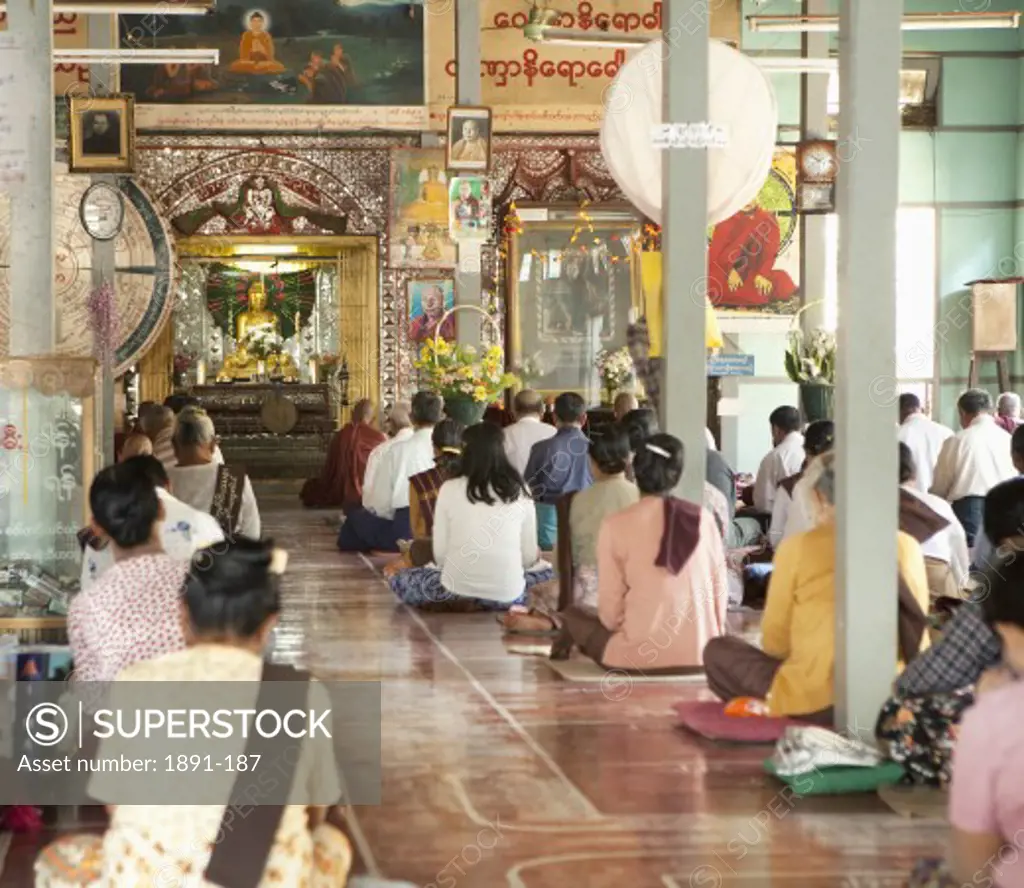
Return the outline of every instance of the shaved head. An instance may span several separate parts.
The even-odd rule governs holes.
[[[388,421],[389,431],[393,435],[402,429],[411,427],[411,413],[409,405],[404,403],[397,403],[392,408],[389,414]]]
[[[542,396],[536,391],[529,389],[524,389],[516,394],[514,400],[514,413],[519,417],[530,415],[539,415],[543,413],[544,409],[544,404]]]
[[[128,436],[124,442],[119,459],[123,461],[140,456],[153,456],[153,444],[149,437],[143,434],[136,433]]]
[[[356,424],[367,423],[371,421],[373,417],[373,402],[369,399],[361,399],[354,405],[352,415],[352,422]]]
[[[150,404],[144,410],[140,410],[139,421],[139,428],[141,432],[152,440],[160,433],[166,430],[175,428],[175,414],[171,408],[156,404]]]

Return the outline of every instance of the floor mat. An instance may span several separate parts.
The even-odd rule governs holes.
[[[887,785],[879,787],[878,796],[895,812],[906,818],[921,818],[946,820],[949,800],[948,792],[937,788],[922,786]]]
[[[580,657],[574,657],[567,660],[548,660],[549,666],[565,680],[581,682],[601,682],[610,676],[617,680],[628,680],[634,683],[656,682],[702,684],[706,681],[705,674],[677,675],[666,675],[635,673],[617,669],[607,670],[588,659]]]
[[[788,727],[797,726],[802,723],[793,719],[773,717],[745,717],[727,716],[724,711],[724,704],[719,701],[685,701],[673,705],[679,717],[681,726],[709,740],[746,744],[773,744],[780,739]]]
[[[877,765],[860,767],[854,766],[825,767],[796,775],[778,775],[773,759],[767,759],[764,763],[765,771],[792,788],[798,796],[825,795],[843,795],[863,793],[879,793],[885,785],[898,783],[903,777],[905,772],[901,764],[891,761],[884,761]]]

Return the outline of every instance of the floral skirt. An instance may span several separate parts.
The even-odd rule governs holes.
[[[959,724],[964,711],[973,704],[973,690],[962,690],[957,692],[914,697],[892,697],[883,705],[876,727],[876,735],[884,752],[892,759],[904,765],[913,783],[935,786],[948,786],[951,775],[951,761]]]
[[[525,575],[526,586],[523,593],[513,601],[503,602],[457,595],[449,591],[442,585],[442,571],[435,567],[421,567],[399,571],[388,579],[391,589],[403,603],[422,610],[446,612],[503,611],[515,606],[526,607],[529,600],[529,591],[533,586],[551,580],[555,574],[551,567],[527,571]]]

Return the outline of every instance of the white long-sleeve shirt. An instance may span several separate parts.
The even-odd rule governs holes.
[[[509,460],[521,475],[525,474],[531,450],[534,444],[552,437],[556,434],[557,429],[548,423],[542,421],[540,417],[528,415],[521,418],[513,424],[504,429],[504,446]]]
[[[946,440],[942,446],[936,466],[930,492],[952,503],[969,496],[985,496],[992,487],[1017,475],[1011,456],[1011,436],[998,426],[991,415],[983,414],[974,419],[969,426]]]
[[[952,430],[934,421],[922,413],[913,413],[899,426],[898,435],[899,441],[907,445],[914,460],[916,472],[916,488],[925,492],[929,491],[932,484],[935,467],[943,444],[954,434]]]
[[[364,494],[363,498],[364,506],[368,507],[368,493],[373,486],[377,471],[385,454],[396,444],[407,439],[413,435],[413,428],[407,427],[400,430],[392,437],[376,446],[368,456],[363,481],[363,488]]]
[[[969,574],[970,566],[970,557],[964,529],[947,501],[933,494],[920,491],[910,483],[900,485],[948,522],[948,526],[920,544],[923,555],[948,563],[957,581],[962,584]]]
[[[803,434],[796,432],[791,432],[765,456],[759,467],[755,481],[753,496],[754,507],[763,512],[772,514],[776,490],[780,482],[801,470],[805,458]]]
[[[432,440],[432,427],[414,431],[402,440],[395,441],[381,457],[371,476],[369,472],[371,483],[369,488],[364,487],[364,505],[378,516],[389,519],[393,518],[397,509],[409,508],[409,477],[434,467],[434,454]]]
[[[510,505],[496,500],[492,505],[467,500],[467,479],[457,478],[445,482],[440,489],[435,508],[432,545],[435,561],[442,572],[442,584],[451,594],[503,602],[514,601],[525,590],[525,571],[537,564],[540,554],[537,543],[535,509],[534,502],[524,494]]]

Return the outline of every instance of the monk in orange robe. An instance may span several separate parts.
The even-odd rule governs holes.
[[[308,508],[329,508],[340,507],[345,511],[361,506],[363,483],[368,459],[372,450],[387,439],[385,435],[372,427],[373,405],[369,399],[362,399],[354,406],[351,421],[336,433],[330,445],[324,470],[319,478],[307,480],[300,495],[304,505]]]
[[[781,246],[781,236],[778,222],[773,214],[752,203],[736,214],[715,227],[709,248],[708,259],[708,296],[714,306],[724,308],[750,308],[788,300],[796,293],[796,287],[788,272],[773,268]]]

